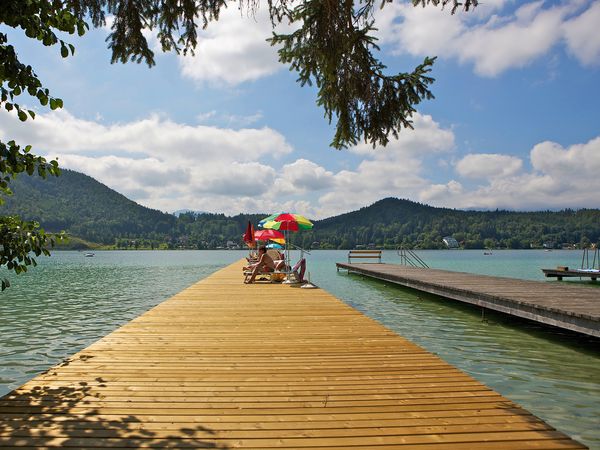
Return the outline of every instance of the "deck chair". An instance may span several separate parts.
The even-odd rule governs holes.
[[[272,260],[276,262],[281,260],[284,258],[282,254],[282,253],[275,249],[268,249],[267,251],[267,255],[271,257]],[[255,252],[254,254],[250,254],[246,259],[250,264],[254,263],[258,260],[258,256]]]
[[[272,260],[276,262],[281,260],[284,259],[284,255],[279,251],[276,249],[267,249],[267,255],[271,257]]]
[[[255,281],[259,281],[280,282],[284,280],[286,276],[287,272],[284,270],[274,270],[276,271],[262,269],[264,270],[259,271],[256,277]],[[267,255],[275,262],[276,266],[282,262],[286,260],[282,259],[282,254],[278,250],[274,249],[267,249]],[[250,270],[244,270],[244,277],[251,275],[252,271]],[[248,260],[252,265],[255,261]],[[287,267],[284,263],[284,268],[288,268]]]

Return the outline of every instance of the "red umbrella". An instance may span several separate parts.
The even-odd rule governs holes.
[[[259,230],[254,233],[255,240],[265,241],[269,240],[273,240],[281,243],[280,241],[284,240],[284,234],[276,230],[268,229],[263,230]]]
[[[255,235],[254,228],[251,222],[249,221],[248,220],[248,225],[246,231],[243,236],[243,241],[250,247],[254,247],[255,243]]]

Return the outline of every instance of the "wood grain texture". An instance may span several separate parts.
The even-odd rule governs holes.
[[[278,284],[242,284],[241,261],[198,282],[0,399],[0,448],[30,449],[71,448],[84,449],[129,448],[216,448],[341,450],[346,449],[573,449],[586,448],[472,378],[355,310],[322,290],[306,290]]]

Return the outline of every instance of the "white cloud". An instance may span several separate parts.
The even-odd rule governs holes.
[[[598,176],[600,172],[600,136],[584,144],[578,144],[566,149],[556,143],[546,141],[536,145],[531,152],[531,161],[534,168],[537,171],[548,174],[556,178],[570,178],[574,180],[583,179],[591,179]]]
[[[281,180],[290,185],[289,192],[296,190],[301,192],[322,190],[331,187],[334,181],[333,173],[318,165],[306,159],[299,159],[293,163],[284,165],[281,175]]]
[[[445,58],[455,58],[460,62],[473,64],[475,72],[480,75],[493,77],[509,69],[524,66],[545,54],[560,42],[565,42],[570,51],[583,64],[597,63],[600,50],[600,38],[596,30],[600,15],[600,4],[583,0],[572,0],[556,6],[548,6],[547,2],[541,0],[521,4],[512,12],[504,12],[507,1],[484,2],[471,13],[458,13],[452,16],[448,11],[433,7],[415,8],[407,3],[386,5],[375,20],[380,30],[379,35],[383,42],[391,45],[396,53],[408,53],[414,55],[438,55]]]
[[[433,184],[427,188],[420,192],[419,198],[422,202],[429,203],[433,203],[445,205],[447,200],[463,194],[463,186],[457,180],[452,180],[445,184]]]
[[[386,147],[379,147],[374,150],[371,144],[363,143],[349,149],[349,151],[356,154],[368,156],[376,153],[380,155],[390,154],[393,158],[397,153],[408,154],[427,154],[451,151],[455,145],[453,131],[441,128],[439,124],[429,115],[422,115],[419,113],[415,113],[412,118],[414,130],[402,130],[399,134],[398,139],[391,139]]]
[[[315,213],[320,217],[336,214],[359,208],[385,197],[391,196],[407,198],[418,198],[420,192],[428,187],[430,183],[423,176],[422,160],[424,156],[453,151],[455,144],[454,132],[443,128],[429,116],[416,113],[413,118],[415,129],[402,131],[397,140],[390,141],[386,148],[372,149],[369,145],[363,144],[349,150],[364,157],[355,170],[342,170],[334,175],[333,184],[326,193],[319,198],[319,206]]]
[[[454,39],[463,31],[464,27],[459,16],[452,16],[446,11],[442,11],[433,7],[416,8],[407,3],[391,3],[386,5],[375,14],[375,22],[378,29],[377,36],[383,43],[392,45],[397,53],[407,53],[419,55],[432,53],[437,54],[445,50],[448,45],[446,41]]]
[[[314,217],[322,217],[356,208],[390,195],[415,198],[429,184],[420,174],[422,170],[421,155],[451,151],[454,147],[454,136],[451,130],[444,129],[429,116],[415,115],[415,131],[405,130],[398,141],[391,141],[387,149],[365,150],[365,159],[353,170],[343,170],[336,173],[304,157],[279,166],[278,157],[292,153],[292,148],[281,134],[269,128],[236,130],[199,125],[192,126],[175,122],[157,114],[129,123],[106,124],[81,119],[64,110],[38,114],[35,121],[22,124],[12,115],[1,113],[0,133],[14,137],[19,141],[33,144],[35,148],[51,156],[58,156],[63,166],[87,173],[112,188],[145,205],[165,210],[185,208],[231,213],[288,209]]]
[[[456,165],[456,171],[462,176],[468,178],[480,178],[485,179],[490,178],[511,176],[520,171],[522,167],[522,159],[513,156],[497,154],[469,154],[462,158]]]
[[[600,2],[596,2],[590,8],[579,16],[565,23],[563,28],[566,41],[570,52],[585,65],[596,65],[600,64],[600,34],[597,29],[600,23]]]
[[[236,8],[222,9],[218,21],[209,23],[206,29],[199,32],[198,43],[194,55],[179,56],[179,60],[181,71],[184,76],[200,83],[208,82],[219,85],[235,85],[248,81],[252,81],[272,74],[284,68],[278,61],[276,48],[270,46],[266,41],[272,34],[272,28],[266,7],[261,7],[256,13],[255,17],[249,16]]]
[[[586,207],[597,207],[597,193],[600,189],[600,136],[583,144],[578,144],[565,148],[553,142],[543,142],[533,147],[530,153],[532,172],[526,172],[521,159],[510,155],[494,154],[468,154],[455,163],[456,172],[461,178],[480,180],[482,185],[471,186],[458,180],[451,180],[445,183],[434,183],[425,177],[422,155],[437,151],[427,147],[431,140],[424,141],[420,153],[402,152],[399,148],[392,152],[373,151],[353,170],[345,170],[335,173],[333,186],[319,198],[319,204],[315,211],[316,216],[323,217],[356,209],[387,196],[415,199],[436,206],[491,209],[500,208],[532,210]],[[449,131],[439,129],[440,137]],[[452,147],[453,139],[448,139],[448,148]]]
[[[501,208],[530,210],[590,207],[598,207],[597,194],[600,190],[600,179],[597,175],[600,170],[600,137],[596,137],[588,142],[564,148],[557,143],[543,142],[534,146],[530,153],[532,172],[523,172],[521,160],[507,155],[468,155],[457,163],[457,172],[465,177],[476,178],[485,178],[487,182],[472,189],[467,189],[451,181],[447,186],[441,185],[432,186],[422,192],[421,198],[436,205],[463,208]],[[496,173],[489,173],[488,167],[496,167]]]
[[[546,10],[542,8],[542,2],[535,2],[521,7],[517,10],[513,19],[505,23],[493,17],[485,24],[467,31],[456,41],[456,46],[453,50],[461,62],[470,62],[474,64],[476,73],[486,76],[495,76],[511,68],[523,66],[545,53],[560,40],[560,26],[567,12],[566,8],[553,8]]]
[[[216,111],[212,110],[207,112],[198,114],[195,119],[200,123],[204,123],[209,120],[215,117],[216,115]]]
[[[258,111],[252,114],[246,115],[241,115],[218,113],[214,110],[208,112],[199,114],[196,117],[197,122],[203,124],[220,124],[226,127],[231,127],[236,128],[247,127],[263,120],[264,116],[262,112]]]
[[[223,120],[225,120],[228,125],[234,127],[232,126],[240,127],[249,126],[256,123],[260,121],[264,118],[262,111],[257,111],[256,113],[244,116],[238,115],[229,115],[223,116]]]
[[[69,168],[83,172],[101,181],[105,184],[114,188],[126,196],[140,199],[147,198],[147,192],[167,186],[179,185],[184,186],[190,182],[191,170],[185,167],[172,167],[155,158],[149,157],[138,159],[113,155],[94,157],[72,154],[58,154],[61,167]]]
[[[10,136],[20,142],[32,144],[38,153],[58,158],[62,166],[87,173],[112,188],[147,206],[171,210],[187,207],[194,209],[232,212],[249,211],[246,209],[234,210],[224,198],[234,199],[240,208],[244,198],[260,197],[270,190],[276,177],[275,168],[257,161],[264,157],[271,161],[291,152],[292,148],[281,134],[269,128],[235,130],[201,125],[194,126],[178,123],[157,115],[129,123],[105,124],[80,119],[64,110],[37,115],[35,120],[22,123],[12,114],[0,111],[0,135]]]
[[[1,113],[5,119],[0,128],[21,142],[28,142],[48,152],[73,153],[124,152],[153,156],[160,159],[168,158],[180,162],[200,161],[204,163],[211,161],[253,161],[265,155],[275,158],[291,152],[292,148],[281,134],[269,128],[255,129],[251,128],[235,129],[222,128],[200,125],[192,126],[174,122],[167,118],[154,114],[146,118],[127,123],[119,123],[107,125],[75,117],[66,110],[60,110],[45,114],[37,114],[35,121],[20,123],[14,114]]]

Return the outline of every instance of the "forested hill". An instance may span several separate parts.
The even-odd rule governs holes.
[[[0,207],[0,215],[19,215],[22,219],[39,221],[47,231],[55,232],[65,230],[75,236],[98,243],[115,243],[115,237],[131,238],[138,237],[159,238],[171,232],[177,220],[172,215],[144,207],[130,200],[91,177],[75,171],[63,169],[60,177],[50,177],[43,179],[37,176],[28,176],[22,175],[10,182],[14,196],[5,197],[6,203]]]
[[[499,247],[504,248],[523,248],[540,247],[545,244],[557,247],[566,244],[586,244],[600,242],[600,210],[594,209],[530,212],[498,211],[467,211],[433,207],[405,200],[386,198],[360,210],[319,221],[315,233],[315,238],[335,247],[352,248],[358,245],[371,244],[392,248],[399,245],[423,248],[445,248],[441,238],[452,235],[465,248]]]
[[[314,230],[290,234],[293,242],[306,248],[352,248],[371,245],[382,248],[395,248],[401,245],[414,248],[446,248],[441,238],[452,235],[465,248],[523,248],[540,247],[545,244],[556,247],[566,244],[587,245],[600,242],[600,209],[570,210],[555,212],[467,211],[439,208],[395,198],[386,198],[359,210],[315,222]],[[37,177],[21,176],[11,183],[14,193],[0,209],[0,215],[20,215],[22,219],[39,221],[47,231],[65,230],[71,235],[90,241],[120,248],[214,248],[241,243],[241,236],[249,220],[255,223],[275,211],[229,217],[222,214],[182,213],[178,217],[141,206],[90,177],[70,170],[64,170],[60,177],[43,180]]]

